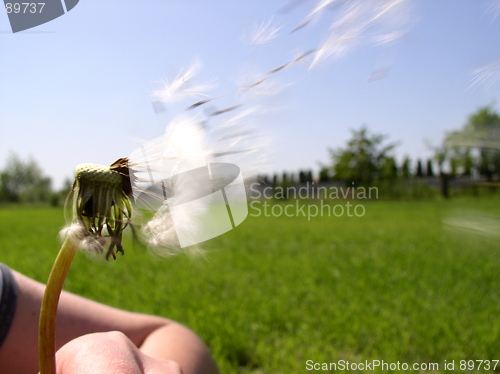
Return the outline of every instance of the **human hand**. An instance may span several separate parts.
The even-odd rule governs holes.
[[[56,357],[57,374],[160,374],[182,374],[180,367],[175,361],[154,358],[143,354],[122,332],[107,332],[84,335],[69,342],[58,350]]]

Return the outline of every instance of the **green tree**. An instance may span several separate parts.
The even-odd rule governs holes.
[[[401,176],[405,179],[409,179],[411,176],[411,161],[409,157],[407,156],[405,156],[401,165]]]
[[[302,170],[300,170],[299,173],[299,181],[297,181],[301,184],[303,184],[307,182],[306,177],[306,172],[305,172]]]
[[[274,174],[272,180],[272,184],[273,188],[275,188],[279,185],[279,181],[278,176],[277,174]]]
[[[73,180],[68,178],[66,178],[61,189],[56,191],[53,191],[50,200],[50,204],[55,207],[60,206],[64,206],[64,205],[67,201],[69,194],[73,187]]]
[[[28,203],[47,202],[51,200],[52,195],[51,178],[44,176],[43,172],[36,162],[32,159],[27,162],[22,161],[16,154],[11,153],[8,158],[4,170],[0,172],[0,202],[24,202]]]
[[[312,183],[313,181],[313,174],[312,170],[309,169],[306,174],[306,176],[307,182]]]
[[[433,163],[431,159],[428,159],[427,162],[426,172],[426,176],[431,177],[433,177],[434,176]]]
[[[397,164],[395,158],[391,156],[388,156],[383,159],[381,163],[380,176],[383,179],[391,181],[395,180],[398,176],[398,169]]]
[[[392,151],[397,144],[384,144],[387,136],[379,134],[370,134],[364,125],[360,130],[352,130],[352,137],[348,142],[346,146],[333,150],[329,150],[333,163],[332,169],[335,179],[350,182],[357,184],[366,185],[371,183],[375,180],[380,178],[383,172],[384,166],[387,168]],[[389,168],[391,170],[392,164]]]
[[[417,162],[417,168],[416,166],[415,176],[418,178],[420,178],[424,176],[422,162],[420,159]]]
[[[454,146],[449,148],[448,149],[450,169],[450,174],[453,176],[459,175],[466,176],[470,176],[474,167],[476,161],[472,153],[470,148],[458,147]]]
[[[468,176],[472,175],[472,170],[474,166],[474,159],[471,153],[471,149],[467,149],[462,153],[462,157],[460,157],[461,165],[463,169],[462,174]]]
[[[323,166],[320,170],[319,175],[319,182],[322,183],[330,182],[331,180],[331,172],[330,168],[324,167]],[[312,177],[311,178],[312,180]]]
[[[461,162],[466,172],[470,167],[470,163],[472,160],[471,154],[462,150],[465,149],[473,149],[477,154],[477,169],[480,175],[484,176],[489,182],[493,179],[495,175],[500,176],[500,115],[490,107],[482,107],[472,114],[468,118],[461,130],[450,132],[445,136],[445,145],[450,148],[463,151],[455,151],[465,157]]]
[[[448,153],[448,149],[445,147],[439,147],[434,150],[435,152],[434,157],[437,163],[438,169],[438,174],[440,179],[441,189],[441,193],[444,198],[449,198],[449,182],[451,175],[445,171],[444,164],[449,158]]]
[[[282,185],[288,185],[290,182],[289,177],[287,173],[288,172],[283,172],[282,177]]]

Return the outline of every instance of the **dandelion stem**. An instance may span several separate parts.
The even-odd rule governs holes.
[[[39,362],[40,374],[56,374],[55,357],[55,333],[57,308],[61,291],[67,274],[73,259],[77,250],[77,246],[67,236],[59,252],[51,270],[44,294],[41,306],[38,337],[39,353]]]

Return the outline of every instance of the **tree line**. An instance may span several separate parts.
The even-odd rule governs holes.
[[[419,159],[414,163],[406,156],[399,164],[394,154],[397,143],[387,143],[388,135],[372,134],[365,125],[358,130],[352,130],[351,137],[344,146],[329,150],[330,158],[329,162],[322,166],[318,175],[313,175],[312,170],[301,170],[295,173],[286,172],[269,176],[265,175],[260,177],[261,183],[272,187],[311,183],[342,183],[359,186],[380,186],[389,197],[398,195],[410,197],[429,195],[426,179],[438,178],[442,195],[448,197],[450,193],[450,184],[454,179],[467,178],[471,181],[479,181],[491,187],[500,186],[500,115],[490,107],[483,107],[470,115],[461,129],[445,134],[444,141],[439,146],[431,146],[434,156],[426,160]],[[0,203],[48,203],[54,205],[62,205],[71,187],[71,182],[67,181],[65,187],[58,191],[53,189],[51,177],[46,176],[34,159],[25,161],[12,152],[8,158],[3,170],[0,170]],[[407,191],[413,192],[408,196]]]
[[[70,182],[67,182],[65,187],[59,191],[53,189],[51,178],[45,175],[41,168],[33,158],[27,161],[23,160],[15,153],[11,153],[7,159],[4,169],[0,171],[0,204],[13,203],[42,204],[61,205],[64,201],[65,197],[69,191],[70,186]]]

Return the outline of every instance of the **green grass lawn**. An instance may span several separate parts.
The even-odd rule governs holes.
[[[204,256],[179,255],[168,259],[159,259],[128,238],[125,242],[126,255],[108,263],[79,252],[72,266],[65,287],[69,291],[125,309],[160,315],[177,320],[195,330],[209,345],[223,373],[307,373],[306,362],[327,363],[347,360],[352,363],[379,360],[388,363],[439,363],[439,369],[420,372],[460,372],[460,360],[500,360],[500,248],[498,236],[478,236],[448,230],[441,222],[444,217],[457,210],[470,210],[492,214],[500,214],[500,200],[468,200],[431,202],[365,202],[366,214],[362,217],[316,217],[309,220],[304,217],[250,217],[234,230],[207,243]],[[57,233],[64,223],[61,210],[44,208],[0,209],[0,261],[44,283],[60,245]],[[455,371],[444,369],[444,361],[455,363]],[[482,369],[468,372],[489,372]],[[495,371],[500,372],[500,362]]]

